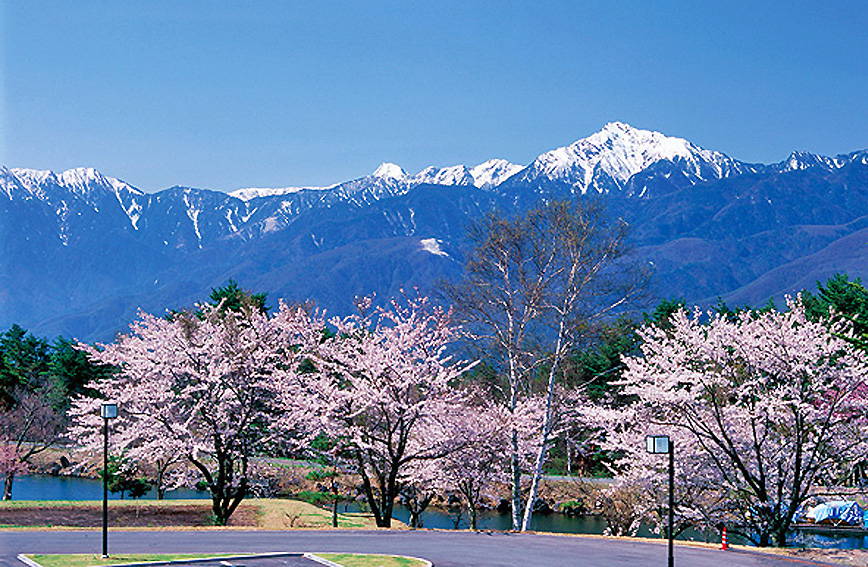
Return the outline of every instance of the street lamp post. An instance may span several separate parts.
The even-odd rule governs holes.
[[[668,567],[674,567],[674,444],[668,436],[652,436],[650,435],[646,437],[646,448],[649,453],[658,454],[668,453],[669,457],[669,482],[668,505]]]
[[[116,403],[106,402],[101,405],[100,414],[104,421],[103,434],[104,432],[104,459],[103,482],[103,503],[102,526],[102,558],[108,558],[108,489],[108,450],[109,428],[109,420],[117,417],[118,411],[118,407]]]

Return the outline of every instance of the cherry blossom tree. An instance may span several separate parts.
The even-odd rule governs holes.
[[[10,407],[0,410],[0,473],[3,479],[3,500],[11,500],[14,480],[17,475],[27,472],[31,467],[31,461],[34,456],[47,450],[60,440],[63,431],[64,417],[58,409],[57,386],[45,384],[34,391],[29,391],[23,388],[16,388],[10,392],[9,397],[13,402]]]
[[[467,366],[452,363],[445,350],[457,331],[451,324],[451,313],[431,305],[426,298],[416,297],[401,303],[394,300],[390,309],[367,314],[368,303],[363,304],[359,315],[330,321],[336,333],[319,343],[315,363],[318,370],[301,376],[305,394],[291,396],[283,399],[292,414],[316,416],[319,431],[333,438],[341,439],[346,452],[351,454],[377,525],[383,527],[390,527],[395,498],[399,495],[403,471],[412,463],[440,458],[454,449],[452,436],[448,426],[450,414],[460,409],[463,395],[451,385]]]
[[[318,329],[310,329],[310,318],[304,310],[281,305],[273,319],[251,302],[236,310],[222,310],[219,305],[201,305],[196,312],[174,313],[165,318],[141,313],[128,335],[121,335],[115,343],[94,347],[82,346],[94,361],[119,367],[118,375],[88,385],[103,397],[119,403],[119,418],[114,420],[112,440],[117,449],[127,448],[140,459],[150,454],[165,464],[172,454],[181,454],[205,480],[211,493],[215,524],[224,525],[248,492],[251,457],[261,453],[264,447],[287,436],[276,427],[291,421],[276,419],[285,409],[276,402],[287,394],[282,386],[293,382],[285,377],[295,373],[308,341],[316,341]],[[99,427],[98,400],[78,398],[71,411],[76,421],[70,433],[82,442],[96,443]]]
[[[834,478],[865,453],[866,356],[852,349],[845,339],[846,329],[808,320],[800,299],[788,300],[786,311],[744,312],[732,317],[680,310],[671,315],[669,330],[649,325],[641,330],[641,356],[625,358],[626,369],[622,382],[625,394],[636,399],[609,426],[609,442],[626,455],[621,466],[634,469],[632,474],[648,478],[661,468],[644,453],[641,437],[648,433],[666,433],[674,437],[681,481],[695,493],[681,508],[685,517],[694,512],[700,522],[727,521],[733,530],[761,545],[784,545],[794,515],[818,482]]]
[[[539,425],[538,452],[530,470],[522,470],[518,431],[512,429],[509,454],[512,482],[512,508],[513,530],[528,530],[533,510],[532,505],[523,506],[521,485],[523,473],[529,472],[531,480],[528,500],[532,503],[536,496],[557,421],[556,383],[561,373],[564,359],[582,337],[609,314],[640,295],[647,275],[626,263],[627,224],[621,221],[610,224],[600,204],[554,201],[513,219],[492,214],[470,228],[468,237],[473,245],[461,284],[446,286],[445,292],[465,322],[469,341],[484,352],[486,359],[504,375],[504,400],[508,412],[515,412],[535,373],[542,369],[546,376],[545,413]]]
[[[457,440],[457,449],[436,463],[441,488],[443,492],[452,491],[459,493],[466,504],[470,520],[470,529],[476,530],[480,505],[485,498],[495,498],[497,486],[507,485],[509,480],[507,463],[503,456],[508,453],[510,415],[502,406],[491,405],[489,406],[469,406],[460,419],[453,424],[453,434]]]
[[[408,463],[400,472],[398,488],[400,502],[405,506],[410,514],[408,524],[410,528],[414,529],[423,527],[422,515],[435,497],[444,493],[445,483],[441,458],[435,459],[415,460]]]
[[[730,510],[726,499],[727,493],[721,486],[719,476],[709,464],[705,452],[689,431],[675,428],[649,428],[646,414],[629,407],[617,410],[588,407],[586,413],[595,415],[592,421],[609,430],[601,446],[623,456],[613,466],[614,482],[601,492],[598,503],[602,516],[607,522],[607,535],[635,535],[642,522],[657,532],[666,532],[668,520],[668,460],[664,455],[648,453],[645,448],[645,434],[668,434],[676,449],[674,495],[674,531],[676,535],[689,527],[705,530],[712,530],[722,523],[735,527],[738,518]]]

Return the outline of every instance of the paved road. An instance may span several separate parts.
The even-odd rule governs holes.
[[[110,533],[109,550],[114,553],[199,552],[219,553],[312,552],[350,552],[412,555],[429,559],[438,567],[569,567],[631,567],[666,566],[668,548],[661,544],[549,535],[503,533],[430,531],[240,531],[204,530],[200,531],[127,531]],[[101,548],[101,531],[0,531],[0,567],[24,567],[15,558],[18,553],[98,553]],[[796,567],[808,563],[743,552],[693,548],[676,546],[676,567]]]

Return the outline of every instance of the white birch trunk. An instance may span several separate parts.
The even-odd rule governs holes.
[[[553,404],[555,380],[561,356],[565,324],[562,317],[559,325],[559,329],[554,356],[548,379],[545,417],[542,429],[542,441],[536,459],[527,502],[525,508],[521,531],[529,531],[533,510],[533,505],[537,497],[539,485],[547,455],[549,438],[553,425]]]

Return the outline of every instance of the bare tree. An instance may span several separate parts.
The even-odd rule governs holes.
[[[13,484],[16,474],[27,471],[34,456],[48,449],[58,441],[62,433],[64,424],[64,414],[57,409],[56,388],[45,386],[34,391],[27,391],[22,388],[14,390],[12,394],[13,403],[10,408],[0,411],[0,471],[4,477],[3,500],[11,500]]]
[[[513,530],[528,529],[536,495],[557,418],[554,398],[562,361],[579,339],[588,334],[597,323],[641,294],[648,275],[627,262],[627,223],[621,220],[609,221],[600,202],[553,201],[512,219],[493,212],[470,228],[468,236],[472,246],[463,280],[457,285],[445,285],[445,293],[466,325],[467,337],[504,376],[505,387],[501,397],[510,413],[517,411],[522,396],[530,392],[530,377],[544,368],[546,376],[546,407],[539,434],[538,451],[533,468],[527,506],[522,506],[519,432],[513,427],[510,437],[510,461],[512,488]]]

